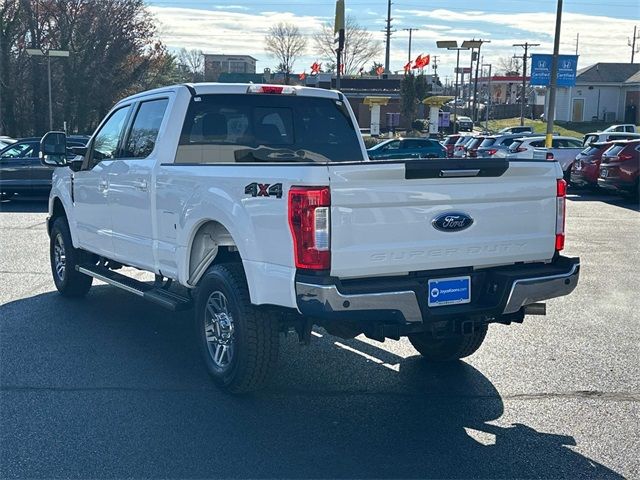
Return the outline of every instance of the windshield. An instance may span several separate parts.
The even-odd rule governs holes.
[[[357,134],[345,104],[339,100],[327,98],[265,94],[225,94],[221,95],[202,95],[194,97],[188,110],[183,127],[175,163],[294,162],[360,161],[364,160]]]

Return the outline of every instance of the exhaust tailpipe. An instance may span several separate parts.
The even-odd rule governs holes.
[[[546,315],[546,304],[544,303],[535,303],[524,306],[523,309],[525,315]]]

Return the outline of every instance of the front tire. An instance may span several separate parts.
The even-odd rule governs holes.
[[[50,260],[52,273],[55,285],[57,289],[63,296],[70,297],[82,297],[86,295],[91,287],[93,278],[77,271],[76,266],[82,264],[83,259],[86,254],[82,250],[74,248],[72,243],[70,231],[66,218],[58,216],[55,220],[51,229],[50,238]]]
[[[451,362],[469,356],[477,351],[484,341],[487,331],[487,325],[482,325],[475,330],[470,334],[460,334],[456,336],[447,338],[435,338],[425,333],[412,334],[408,336],[409,340],[416,350],[426,359],[433,362]]]
[[[214,382],[222,389],[231,393],[244,393],[260,389],[268,380],[278,361],[279,343],[279,320],[273,313],[261,309],[251,304],[245,275],[241,264],[229,263],[212,265],[201,279],[197,288],[195,312],[195,324],[197,339],[205,365]]]

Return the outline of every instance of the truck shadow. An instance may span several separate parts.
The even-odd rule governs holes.
[[[1,448],[4,462],[21,462],[14,475],[31,478],[41,471],[54,478],[72,470],[82,476],[152,477],[387,478],[532,478],[567,477],[622,478],[619,474],[567,447],[577,445],[571,436],[540,432],[522,422],[504,426],[492,424],[505,414],[505,402],[488,377],[465,362],[433,367],[417,356],[403,357],[359,339],[344,341],[324,335],[314,337],[311,347],[300,347],[292,336],[284,340],[279,371],[267,390],[241,398],[224,395],[211,385],[192,338],[191,313],[171,314],[108,286],[95,286],[85,301],[69,301],[51,292],[0,305],[0,348],[4,362],[0,382],[8,418]],[[46,441],[47,430],[31,420],[36,410],[55,433],[56,441]],[[528,407],[520,401],[509,404],[509,418],[522,418]],[[38,462],[24,461],[37,454]]]
[[[17,213],[46,213],[48,209],[48,196],[36,197],[24,197],[16,196],[9,200],[0,200],[0,212]]]
[[[637,197],[624,196],[620,195],[610,194],[606,192],[589,190],[585,188],[581,189],[580,188],[572,187],[567,198],[569,201],[584,202],[602,202],[610,205],[627,209],[638,212],[640,209],[640,204]]]

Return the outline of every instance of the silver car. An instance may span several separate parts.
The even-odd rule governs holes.
[[[505,158],[508,153],[509,146],[516,140],[530,136],[532,134],[520,133],[516,133],[512,134],[502,134],[487,136],[477,149],[477,158]]]
[[[553,159],[557,160],[565,173],[565,176],[568,176],[575,158],[584,148],[580,139],[566,136],[554,136],[552,140],[552,148],[547,150],[545,147],[545,136],[534,136],[530,137],[525,137],[514,141],[510,144],[506,159],[534,159],[534,151],[539,154],[549,153],[553,153]]]

